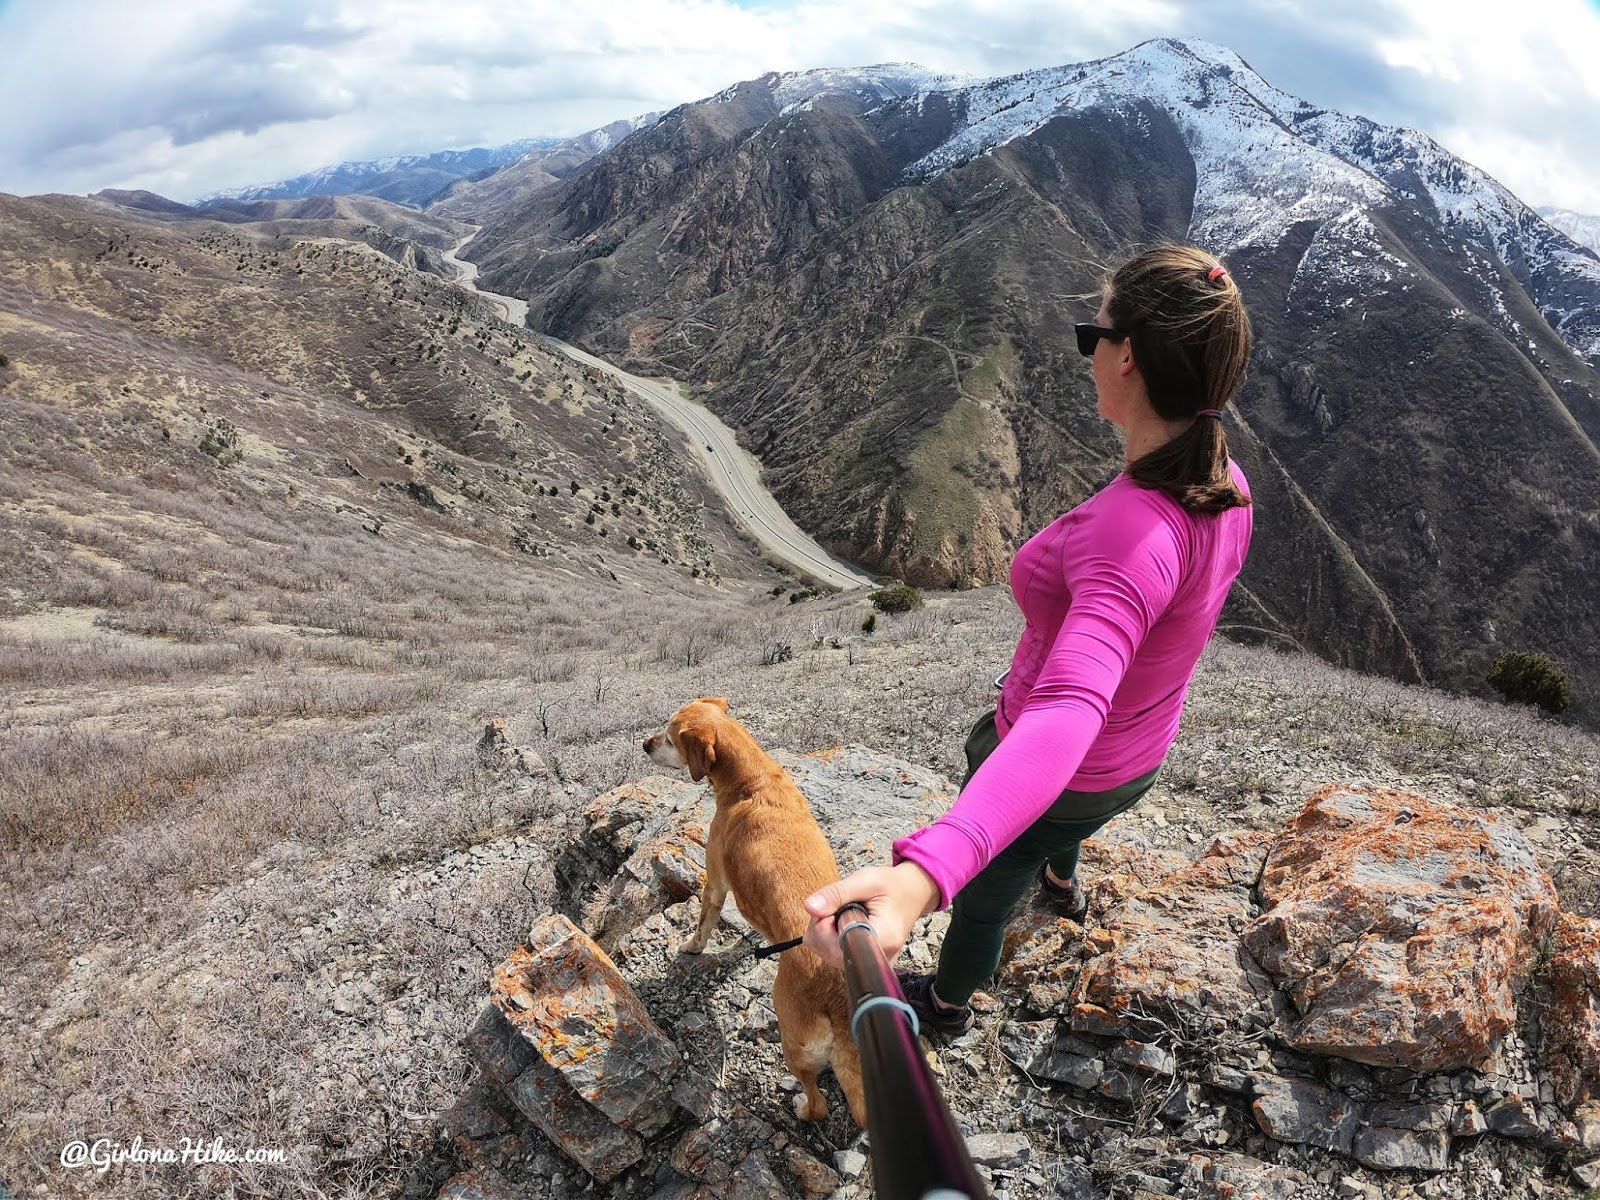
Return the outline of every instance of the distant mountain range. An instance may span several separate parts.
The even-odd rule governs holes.
[[[304,198],[316,195],[364,194],[420,208],[446,188],[463,178],[479,178],[513,162],[529,153],[562,143],[560,138],[544,137],[523,139],[493,148],[476,148],[364,161],[342,162],[286,180],[249,187],[214,192],[198,198],[194,205],[203,207],[217,202]]]
[[[660,113],[648,113],[637,117],[616,121],[571,139],[555,141],[530,151],[521,157],[486,175],[462,178],[448,186],[427,204],[429,213],[476,221],[480,216],[499,211],[566,177],[593,158],[605,152],[638,129],[647,127],[659,118]]]
[[[660,114],[650,113],[614,122],[572,138],[540,137],[521,139],[498,147],[439,151],[430,154],[344,162],[278,182],[210,193],[195,200],[194,207],[206,207],[240,201],[298,199],[321,195],[369,195],[417,209],[439,204],[442,215],[458,217],[490,203],[504,203],[555,181],[637,129],[652,123]],[[480,186],[493,177],[494,186]]]
[[[1600,252],[1600,216],[1583,214],[1566,209],[1546,206],[1537,210],[1550,224],[1577,242]]]
[[[649,371],[685,378],[767,464],[770,485],[801,524],[843,557],[926,584],[948,587],[1001,579],[1018,544],[1118,468],[1118,441],[1095,412],[1090,377],[1070,346],[1069,325],[1092,314],[1103,268],[1139,244],[1165,239],[1193,241],[1227,256],[1256,320],[1259,352],[1227,428],[1258,496],[1258,541],[1226,622],[1235,632],[1305,645],[1349,665],[1473,688],[1504,649],[1545,649],[1571,669],[1591,711],[1600,711],[1600,588],[1600,257],[1557,230],[1491,178],[1421,134],[1316,107],[1274,88],[1229,50],[1202,42],[1159,40],[1107,59],[979,82],[940,79],[907,67],[764,76],[674,110],[559,181],[489,214],[471,249],[488,288],[529,298],[532,325]]]

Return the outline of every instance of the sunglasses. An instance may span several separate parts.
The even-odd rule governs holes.
[[[1104,339],[1117,343],[1126,339],[1127,333],[1089,323],[1077,323],[1074,327],[1079,353],[1086,357],[1093,357],[1099,340]]]

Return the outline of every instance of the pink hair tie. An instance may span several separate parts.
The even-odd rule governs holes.
[[[1208,417],[1220,420],[1222,416],[1221,411],[1216,409],[1206,409],[1200,411],[1195,415],[1199,418],[1203,418]]]
[[[1214,283],[1224,276],[1228,274],[1227,269],[1223,266],[1219,265],[1211,269],[1208,275],[1208,281]]]

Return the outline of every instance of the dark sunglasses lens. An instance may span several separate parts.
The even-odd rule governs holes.
[[[1080,354],[1086,357],[1093,357],[1098,339],[1098,332],[1093,325],[1079,324],[1074,327]]]

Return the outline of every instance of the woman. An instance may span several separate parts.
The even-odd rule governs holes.
[[[1126,468],[1112,483],[1035,535],[1014,557],[1010,584],[1026,623],[995,712],[982,718],[967,740],[968,774],[956,804],[935,823],[894,843],[894,866],[859,870],[808,898],[807,946],[838,964],[834,913],[850,900],[865,904],[887,956],[897,956],[918,917],[953,905],[936,976],[900,973],[902,987],[926,1031],[955,1035],[972,1026],[969,999],[998,966],[1006,923],[1035,878],[1057,911],[1080,920],[1087,910],[1076,874],[1080,842],[1151,789],[1177,731],[1186,689],[1246,554],[1252,526],[1247,482],[1228,456],[1221,415],[1244,373],[1252,335],[1240,293],[1221,262],[1193,247],[1163,247],[1139,255],[1108,276],[1096,322],[1075,327],[1079,351],[1092,360],[1099,412],[1124,431]]]

